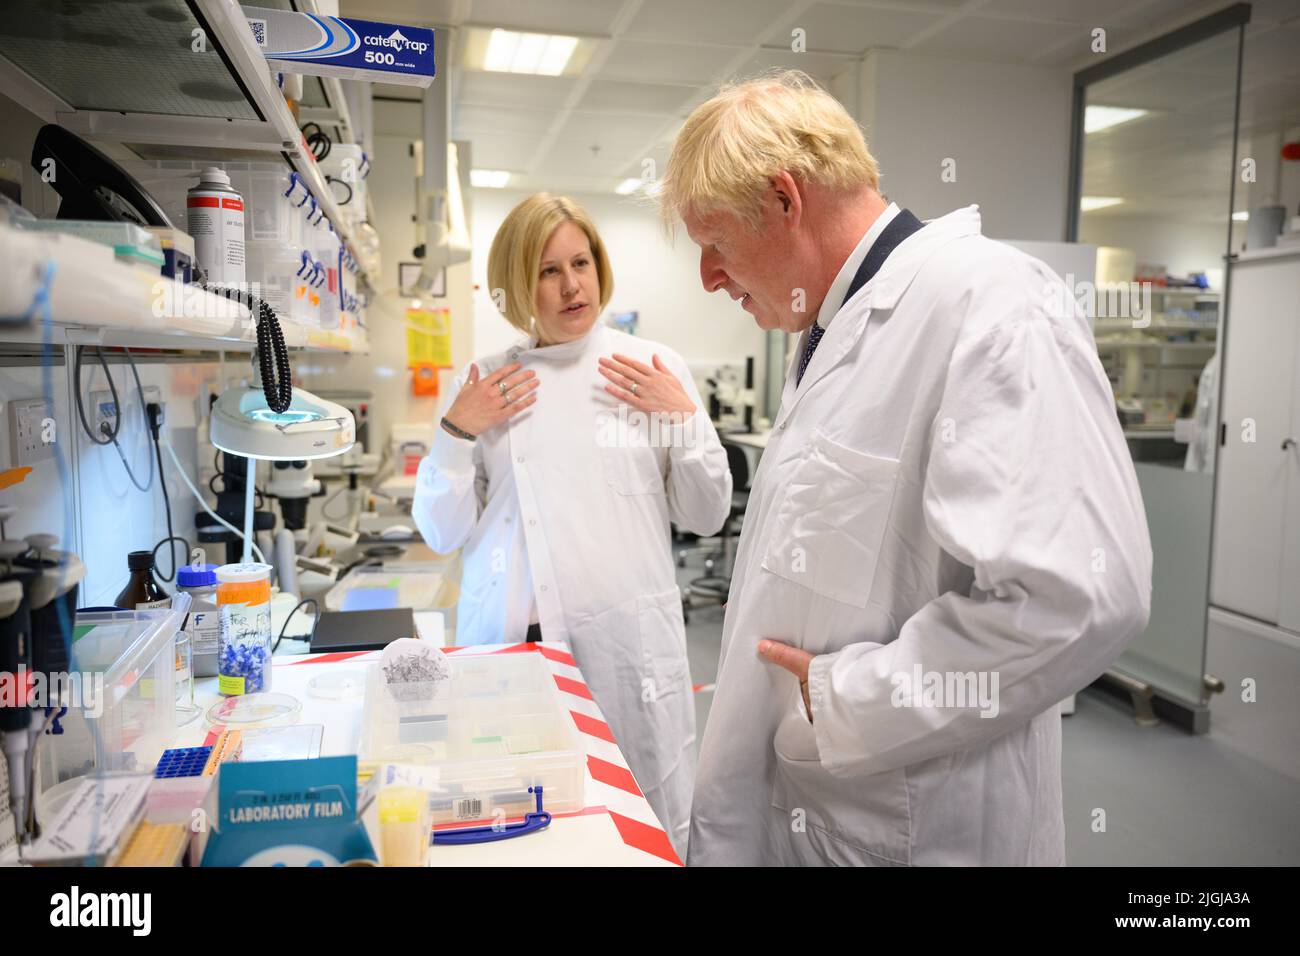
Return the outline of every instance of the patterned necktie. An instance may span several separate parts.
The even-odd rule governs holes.
[[[894,248],[913,233],[921,229],[923,225],[908,209],[902,209],[886,226],[869,249],[852,280],[841,304],[851,299],[858,290],[877,273]],[[809,331],[809,336],[799,367],[796,382],[798,386],[817,346],[826,330],[815,322]]]
[[[810,328],[808,338],[798,371],[796,385],[800,383],[806,369],[815,351],[825,332],[824,328],[815,322]]]

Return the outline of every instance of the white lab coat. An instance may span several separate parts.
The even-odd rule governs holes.
[[[1218,415],[1217,411],[1218,395],[1218,355],[1216,351],[1205,365],[1198,381],[1197,399],[1193,415],[1196,428],[1196,435],[1188,444],[1183,470],[1211,474],[1214,470],[1218,439]]]
[[[897,247],[876,276],[836,313],[798,387],[790,370],[779,413],[751,489],[728,605],[715,695],[701,745],[690,847],[691,864],[1061,864],[1064,858],[1058,702],[1097,677],[1146,624],[1150,604],[1151,549],[1136,478],[1089,328],[1046,264],[982,236],[977,206],[932,221]],[[996,717],[972,707],[901,706],[917,665],[926,673],[986,672],[986,690],[998,674]],[[811,651],[809,724],[795,676],[759,657],[755,645],[766,636]]]
[[[438,429],[430,454],[420,464],[412,516],[429,546],[443,554],[463,547],[463,571],[455,640],[460,645],[524,641],[534,601],[544,641],[567,641],[640,786],[680,852],[684,856],[694,772],[695,721],[681,601],[671,549],[670,522],[701,535],[717,533],[730,510],[731,480],[725,455],[684,360],[669,348],[597,324],[583,340],[538,349],[526,339],[506,352],[477,361],[481,377],[515,360],[536,372],[539,383],[537,404],[469,443]],[[650,364],[656,352],[687,390],[698,411],[691,421],[657,428],[604,392],[597,359],[618,351]],[[448,408],[467,378],[466,368],[448,396]]]

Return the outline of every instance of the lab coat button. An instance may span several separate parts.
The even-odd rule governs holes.
[[[537,523],[535,519],[531,519],[529,522],[530,527],[531,526],[536,526]]]
[[[516,460],[518,464],[519,463],[523,463],[524,459],[523,456],[517,456]]]
[[[540,589],[542,592],[546,592],[548,590],[548,586],[546,585],[542,585]]]

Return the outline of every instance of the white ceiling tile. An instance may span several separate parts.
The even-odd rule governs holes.
[[[680,109],[696,92],[696,88],[689,85],[674,85],[634,82],[597,78],[591,82],[586,93],[576,106],[578,110],[658,112],[671,113]]]
[[[652,140],[668,121],[670,117],[664,114],[632,114],[626,115],[586,113],[573,113],[560,131],[559,137],[580,140],[585,147],[594,144],[604,146],[616,144],[632,144],[638,147]]]
[[[827,54],[811,53],[794,53],[784,50],[762,49],[736,72],[737,78],[747,78],[773,69],[793,69],[800,70],[810,75],[824,87],[843,70],[852,67],[857,58]]]
[[[477,132],[516,134],[540,138],[558,122],[559,110],[517,109],[463,105],[454,111],[454,134],[456,138],[471,138]]]
[[[638,163],[642,157],[638,155],[644,142],[636,140],[613,141],[606,137],[599,153],[592,153],[593,138],[580,136],[562,136],[557,139],[545,158],[541,168],[561,169],[575,175],[615,177],[617,171],[629,165]]]
[[[1130,10],[1135,6],[1133,0],[991,0],[988,4],[978,8],[978,15],[1001,16],[1042,20],[1055,20],[1083,25],[1104,27],[1111,16],[1121,11]]]
[[[456,25],[455,18],[462,5],[458,0],[340,0],[340,15],[346,17],[399,24],[420,25]]]
[[[819,3],[789,21],[788,29],[802,28],[805,32],[807,50],[860,54],[871,48],[901,47],[923,30],[937,23],[942,15],[936,13]],[[784,39],[790,39],[788,30]]]
[[[952,53],[989,59],[1028,62],[1046,49],[1070,41],[1083,27],[1070,25],[994,19],[978,17],[964,17],[916,45],[915,50],[931,53]]]
[[[644,3],[624,32],[627,37],[671,42],[694,41],[712,42],[727,45],[747,45],[762,39],[768,31],[778,26],[789,6],[788,0],[676,0],[652,0]]]
[[[488,169],[502,169],[526,173],[540,144],[540,137],[526,137],[516,134],[494,133],[478,133],[467,138],[472,144],[473,167]]]
[[[712,46],[697,46],[646,41],[620,39],[616,43],[600,74],[604,78],[652,82],[670,79],[674,82],[709,84],[729,60],[744,50],[741,46],[733,50]]]
[[[527,0],[474,0],[468,21],[473,24],[544,33],[608,36],[623,4],[617,0]]]
[[[570,77],[525,76],[516,74],[466,70],[460,74],[459,101],[464,104],[507,107],[553,109],[562,106],[577,81]]]
[[[841,6],[874,7],[885,9],[896,9],[905,6],[910,10],[931,13],[937,18],[952,14],[958,8],[966,4],[970,0],[826,0],[826,2]]]

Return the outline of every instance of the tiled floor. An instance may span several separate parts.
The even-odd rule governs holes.
[[[1067,860],[1069,865],[1300,865],[1300,654],[1300,650],[1220,628],[1211,628],[1207,668],[1225,681],[1228,690],[1211,703],[1211,732],[1195,737],[1173,726],[1139,727],[1123,702],[1093,689],[1079,695],[1076,713],[1063,719],[1063,773]],[[707,685],[715,680],[723,613],[719,607],[693,609],[687,626],[688,654],[694,683]],[[702,735],[712,698],[710,691],[696,693],[698,733]],[[1260,701],[1248,704],[1239,699],[1242,678],[1256,677]],[[682,584],[703,573],[697,556],[678,575]],[[1105,832],[1092,831],[1096,808],[1105,809]]]

